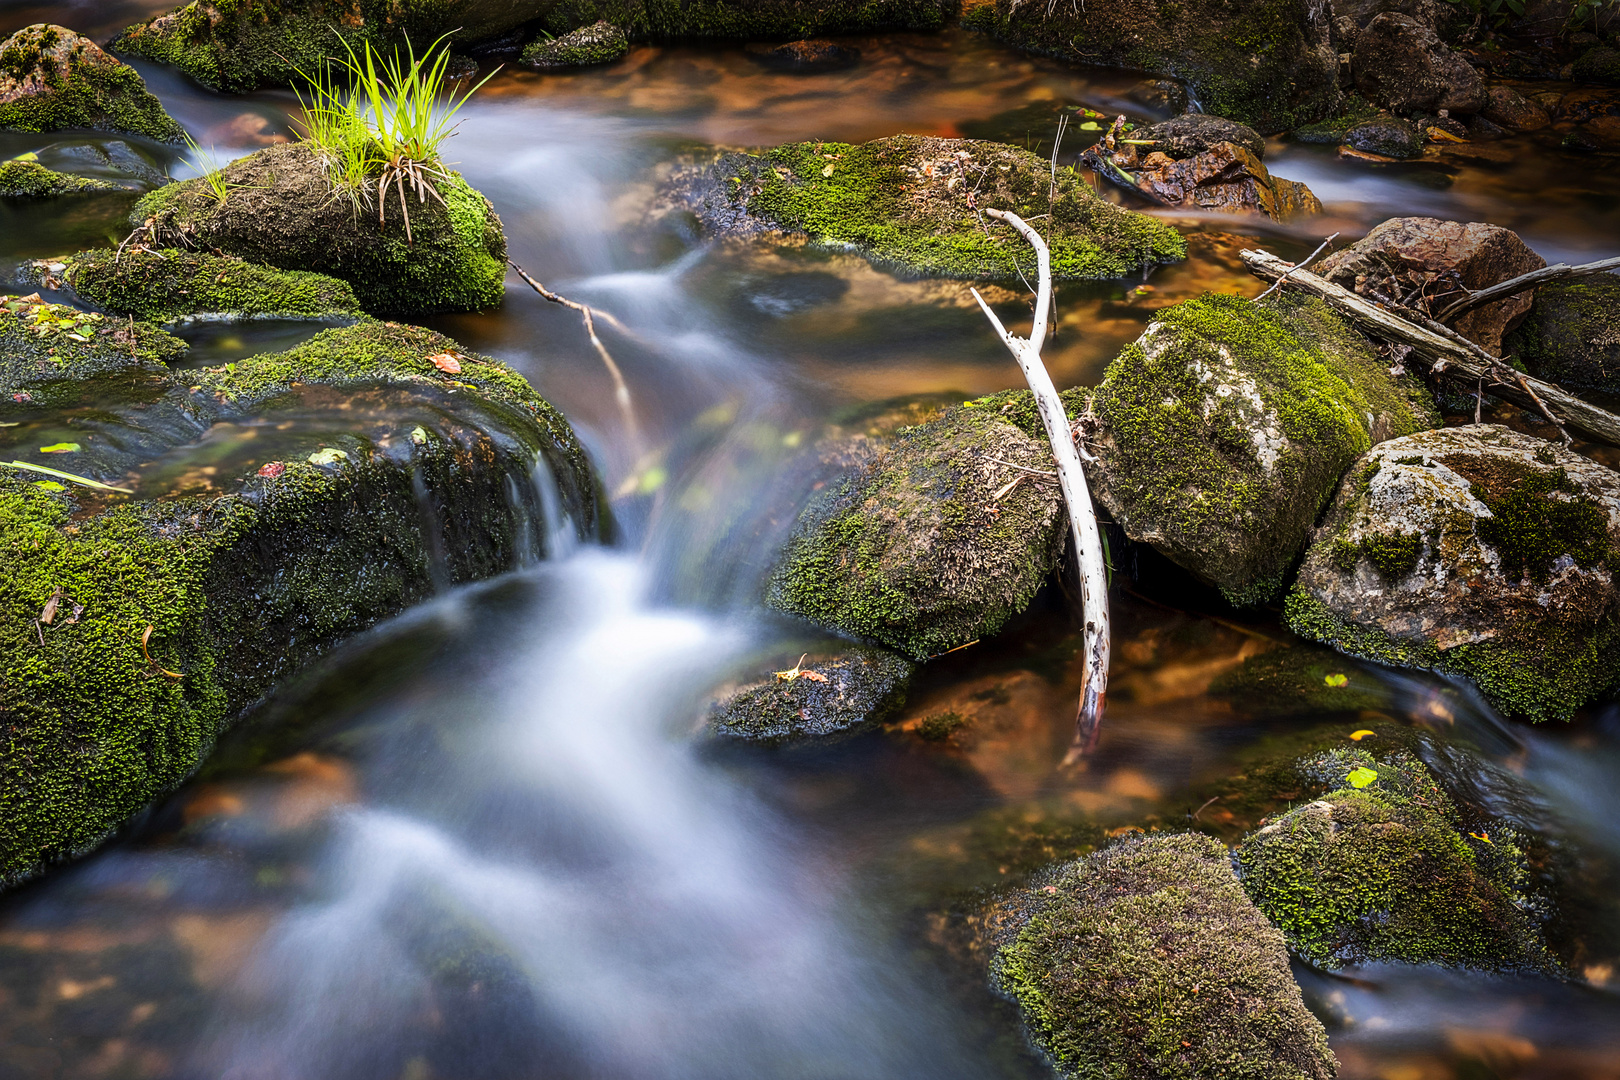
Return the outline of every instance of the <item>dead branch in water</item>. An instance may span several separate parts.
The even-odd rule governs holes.
[[[1573,429],[1589,439],[1620,447],[1620,417],[1576,396],[1554,384],[1522,374],[1470,342],[1461,342],[1455,332],[1419,324],[1355,293],[1304,270],[1295,269],[1287,262],[1264,251],[1245,250],[1239,254],[1251,271],[1263,279],[1275,280],[1287,273],[1287,287],[1306,289],[1375,338],[1404,345],[1428,362],[1430,374],[1448,376],[1482,385],[1485,390],[1524,408],[1538,410],[1558,424]]]
[[[1111,641],[1106,572],[1099,529],[1080,458],[1063,405],[1040,355],[1046,334],[1051,301],[1050,250],[1037,232],[1015,213],[990,208],[986,213],[1013,226],[1034,247],[1038,259],[1039,281],[1031,335],[1025,340],[1009,333],[976,289],[970,290],[993,326],[1018,363],[1032,391],[1057,464],[1057,476],[1065,499],[1081,576],[1085,663],[1074,738],[1064,762],[1071,765],[1096,747],[1104,707],[1111,652]]]
[[[1441,321],[1448,321],[1460,315],[1497,300],[1512,296],[1541,284],[1553,281],[1589,276],[1620,269],[1620,256],[1584,264],[1574,265],[1560,263],[1538,269],[1475,292],[1455,302],[1441,312],[1438,317]]]
[[[617,318],[606,312],[597,311],[586,305],[568,299],[547,289],[509,258],[508,263],[526,283],[544,299],[580,312],[590,341],[602,360],[614,383],[616,401],[624,418],[633,447],[637,453],[641,452],[642,442],[629,388],[620,369],[597,334],[595,323],[597,317],[628,336],[633,336]]]

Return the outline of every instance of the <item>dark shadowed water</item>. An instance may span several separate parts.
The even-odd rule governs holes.
[[[439,598],[357,639],[258,708],[201,775],[94,856],[0,900],[0,1080],[90,1077],[257,1080],[501,1080],[531,1077],[832,1080],[1049,1076],[953,942],[947,913],[963,894],[1005,881],[1101,832],[1147,821],[1241,834],[1241,818],[1190,800],[1194,787],[1234,775],[1263,739],[1320,724],[1407,723],[1474,754],[1480,800],[1552,836],[1582,885],[1561,946],[1575,969],[1568,984],[1386,967],[1333,976],[1299,972],[1350,1078],[1620,1077],[1620,915],[1611,904],[1620,852],[1620,713],[1611,705],[1557,732],[1504,724],[1461,686],[1344,661],[1360,710],[1279,718],[1260,703],[1209,694],[1212,679],[1289,637],[1271,613],[1232,615],[1143,554],[1115,587],[1116,669],[1101,753],[1082,774],[1058,773],[1076,688],[1075,643],[1060,595],[1047,596],[1001,640],[933,663],[896,730],[824,748],[772,754],[695,750],[688,740],[711,688],[777,657],[785,667],[816,638],[757,607],[758,582],[800,496],[791,464],[830,416],[902,393],[982,394],[1017,384],[1018,372],[959,282],[901,280],[852,255],[791,245],[712,243],[648,212],[657,176],[694,148],[921,133],[1043,142],[1059,104],[1129,110],[1130,75],[1076,71],[955,33],[859,39],[860,66],[814,77],[767,72],[736,47],[641,47],[612,68],[564,77],[503,72],[471,107],[448,156],[501,212],[515,260],[552,288],[615,313],[638,337],[606,336],[634,394],[631,425],[573,313],[543,302],[514,278],[500,311],[431,320],[435,327],[513,364],[569,416],[600,468],[624,535],[613,549],[580,548],[559,531],[543,564]],[[1191,260],[1138,281],[1064,286],[1049,363],[1061,385],[1091,382],[1158,308],[1209,289],[1258,293],[1235,253],[1257,243],[1296,257],[1333,230],[1355,237],[1390,215],[1425,214],[1509,225],[1550,261],[1613,251],[1620,236],[1620,177],[1528,142],[1503,142],[1437,164],[1379,169],[1274,140],[1267,163],[1316,190],[1329,212],[1290,231],[1235,218],[1175,219],[1194,234]],[[121,240],[132,194],[0,206],[0,264]],[[289,93],[219,98],[158,67],[140,69],[173,114],[226,157],[286,136]],[[214,431],[149,467],[154,485],[215,483],[275,432]],[[303,340],[316,324],[188,326],[196,365],[222,363]],[[1,133],[0,156],[34,149],[70,162],[98,145],[185,177],[197,164],[135,140]],[[0,4],[0,33],[46,18],[105,37],[156,3]],[[924,717],[971,713],[987,735],[968,746],[917,737]],[[385,403],[341,422],[381,429],[414,422]],[[339,423],[313,411],[289,423]]]

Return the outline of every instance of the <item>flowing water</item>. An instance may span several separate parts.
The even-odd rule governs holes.
[[[819,639],[757,606],[759,579],[805,493],[800,459],[823,425],[898,394],[977,395],[1017,384],[1017,372],[959,282],[901,280],[852,255],[791,245],[714,243],[648,211],[657,175],[696,149],[818,138],[854,141],[900,132],[995,137],[1044,148],[1059,105],[1129,110],[1130,76],[1072,69],[951,33],[860,39],[857,68],[810,77],[768,72],[735,47],[640,47],[614,67],[562,77],[504,71],[469,108],[449,156],[502,213],[515,260],[552,288],[615,313],[636,336],[607,335],[635,398],[629,422],[574,313],[543,302],[514,279],[500,311],[433,320],[435,327],[518,368],[571,418],[612,492],[621,538],[609,549],[581,546],[551,514],[544,562],[434,600],[352,641],[254,710],[200,775],[94,855],[0,900],[0,1078],[230,1078],[234,1080],[1030,1077],[1048,1076],[951,931],[961,899],[1135,823],[1210,826],[1230,841],[1254,822],[1191,793],[1241,780],[1253,752],[1303,727],[1397,722],[1428,732],[1434,764],[1501,814],[1544,832],[1573,887],[1563,949],[1577,977],[1559,984],[1384,966],[1333,977],[1298,971],[1350,1078],[1620,1077],[1620,914],[1609,900],[1620,881],[1620,709],[1593,709],[1564,730],[1504,724],[1462,686],[1342,661],[1358,704],[1344,713],[1281,716],[1264,701],[1209,693],[1213,678],[1289,637],[1271,613],[1232,613],[1146,552],[1132,552],[1115,588],[1116,666],[1101,752],[1082,774],[1058,773],[1077,684],[1076,642],[1060,595],[1043,596],[1006,636],[932,663],[895,729],[825,747],[768,752],[705,747],[690,740],[712,688],[771,663],[784,667]],[[1296,257],[1335,229],[1351,237],[1398,213],[1491,221],[1514,228],[1549,261],[1611,250],[1620,232],[1620,178],[1522,139],[1425,166],[1379,169],[1274,140],[1267,163],[1316,190],[1329,214],[1287,230],[1235,218],[1175,219],[1193,234],[1192,259],[1139,280],[1062,287],[1050,364],[1061,385],[1090,382],[1157,309],[1208,289],[1258,293],[1235,253],[1257,243]],[[0,204],[0,261],[15,262],[117,240],[133,195]],[[226,157],[287,135],[290,94],[219,98],[158,67],[141,68],[172,113]],[[131,176],[131,160],[190,176],[200,164],[130,140],[4,135],[0,149],[80,162],[98,146],[106,176]],[[206,483],[207,468],[251,460],[256,431],[212,431],[152,464],[153,484]],[[302,340],[317,324],[184,327],[196,364],[216,364]],[[0,4],[0,33],[46,18],[104,37],[156,3]],[[971,715],[975,740],[919,738],[923,719]],[[343,422],[387,426],[387,401]]]

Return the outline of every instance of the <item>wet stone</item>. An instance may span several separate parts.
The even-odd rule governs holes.
[[[622,29],[606,21],[600,21],[554,38],[538,38],[523,51],[519,61],[522,66],[537,70],[558,70],[591,66],[609,63],[622,57],[629,51],[629,40]]]
[[[1349,129],[1342,136],[1343,145],[1364,153],[1392,159],[1408,159],[1422,156],[1424,148],[1423,134],[1416,126],[1405,121],[1390,118],[1361,123]]]
[[[849,68],[858,64],[861,55],[859,49],[828,40],[808,39],[779,45],[751,44],[746,52],[756,62],[770,69],[795,73],[810,74]]]
[[[1440,41],[1432,29],[1405,15],[1384,12],[1371,20],[1361,32],[1351,59],[1356,89],[1370,101],[1403,114],[1418,111],[1434,113],[1442,109],[1463,114],[1478,112],[1487,103],[1484,82],[1466,60]]]
[[[1151,148],[1177,160],[1190,158],[1213,150],[1225,143],[1235,144],[1245,150],[1256,159],[1264,159],[1266,142],[1254,129],[1241,123],[1199,113],[1183,115],[1152,125],[1134,137],[1154,141]]]
[[[881,723],[903,707],[916,665],[884,649],[856,646],[838,651],[820,651],[726,693],[711,706],[707,723],[708,734],[721,738],[775,744],[847,734]]]

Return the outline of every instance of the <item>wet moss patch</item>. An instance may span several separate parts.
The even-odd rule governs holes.
[[[183,130],[148,90],[138,73],[87,39],[66,28],[42,23],[21,29],[0,44],[0,127],[29,132],[46,132],[82,128],[133,134],[172,144],[182,142]]]
[[[106,181],[63,174],[46,168],[35,161],[12,160],[0,163],[0,197],[21,198],[45,198],[90,192],[122,190],[119,185]]]

